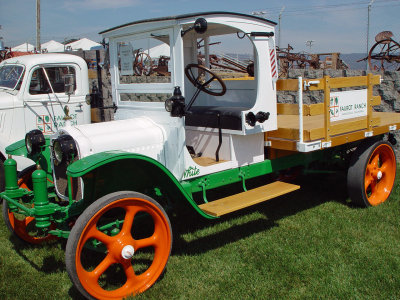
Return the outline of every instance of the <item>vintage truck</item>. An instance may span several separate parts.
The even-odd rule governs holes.
[[[0,65],[0,116],[1,121],[0,140],[0,179],[1,191],[4,190],[4,178],[3,163],[6,157],[5,147],[24,138],[26,132],[35,129],[42,131],[46,135],[51,135],[65,125],[63,108],[68,105],[70,111],[71,123],[75,125],[90,123],[90,107],[86,98],[89,92],[87,63],[79,56],[64,54],[37,54],[14,57],[3,61]],[[64,93],[64,82],[65,74],[71,74],[72,80],[76,82],[74,92],[69,96]],[[35,162],[23,156],[16,156],[18,163],[19,170],[22,170]]]
[[[36,244],[56,238],[67,239],[65,259],[67,271],[74,285],[86,297],[92,299],[117,299],[144,292],[153,285],[164,271],[171,252],[173,236],[169,215],[178,213],[174,220],[179,221],[179,212],[192,213],[213,220],[232,212],[298,190],[300,186],[265,175],[305,167],[314,162],[329,163],[339,160],[348,160],[348,190],[353,203],[363,206],[375,206],[387,200],[395,184],[396,158],[392,145],[396,141],[392,133],[400,124],[400,114],[375,112],[372,106],[380,104],[380,96],[373,96],[373,86],[380,83],[380,76],[374,75],[347,78],[279,79],[275,51],[274,22],[254,16],[224,12],[206,12],[132,22],[101,32],[109,41],[113,98],[118,108],[113,122],[61,127],[52,137],[35,130],[27,133],[24,140],[7,147],[9,158],[5,161],[6,189],[1,195],[3,199],[3,214],[7,227],[24,242]],[[168,71],[137,74],[134,69],[138,49],[154,58],[155,49],[169,49]],[[209,56],[223,50],[247,54],[236,61],[248,64],[247,73],[228,72],[222,68],[210,67]],[[36,167],[27,169],[17,176],[15,156],[21,154],[21,143],[26,144],[26,155],[36,162]],[[278,90],[297,92],[297,104],[277,104]],[[321,104],[303,105],[303,92],[321,91]],[[248,189],[248,181],[257,178],[263,178],[259,187]],[[113,279],[121,273],[123,278],[119,284]],[[241,193],[233,192],[232,186],[241,187]]]

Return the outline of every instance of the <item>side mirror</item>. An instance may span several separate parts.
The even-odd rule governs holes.
[[[64,81],[64,88],[65,94],[69,96],[73,94],[74,94],[75,88],[75,75],[73,74],[65,74]]]
[[[188,29],[184,30],[181,31],[181,37],[182,37],[188,32],[194,29],[197,32],[195,33],[201,34],[205,33],[207,29],[207,23],[206,19],[202,18],[197,18],[194,24],[194,25],[189,27]]]

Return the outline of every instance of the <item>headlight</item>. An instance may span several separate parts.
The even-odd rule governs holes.
[[[62,135],[53,141],[53,144],[52,151],[54,162],[54,164],[57,166],[64,162],[68,162],[74,159],[77,155],[77,148],[74,140],[71,136],[67,135]]]
[[[41,151],[41,147],[45,145],[45,139],[43,134],[40,130],[36,129],[27,133],[25,137],[25,143],[28,154],[35,154],[40,152]]]

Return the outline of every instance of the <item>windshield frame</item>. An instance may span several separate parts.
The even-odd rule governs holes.
[[[14,85],[13,87],[3,86],[1,84],[1,79],[0,82],[0,89],[11,90],[15,90],[17,86],[18,86],[21,81],[23,76],[25,73],[25,65],[16,63],[3,63],[5,64],[0,64],[0,69],[4,67],[8,67],[13,66],[18,67],[22,67],[22,69],[17,80],[16,80]]]

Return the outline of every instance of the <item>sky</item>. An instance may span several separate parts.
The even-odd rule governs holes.
[[[255,12],[268,19],[278,23],[281,11],[281,24],[280,28],[281,36],[280,46],[285,48],[289,44],[294,48],[294,52],[306,51],[315,53],[330,52],[353,53],[365,53],[367,49],[367,33],[368,5],[372,2],[370,13],[370,48],[373,44],[375,35],[381,31],[388,30],[393,32],[395,40],[400,42],[400,0],[301,0],[271,0],[267,1],[253,0],[204,0],[198,1],[184,0],[41,0],[41,42],[43,43],[53,39],[60,42],[68,39],[86,37],[98,42],[102,38],[97,32],[116,26],[138,20],[189,13],[211,11],[227,11],[250,14]],[[0,0],[0,34],[6,46],[15,46],[24,42],[35,44],[36,32],[36,0]],[[307,45],[307,41],[312,41],[311,48]],[[278,26],[275,32],[278,36]]]

